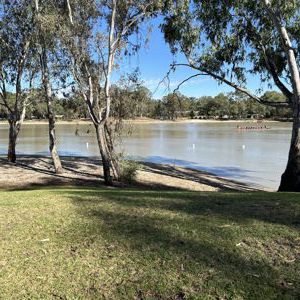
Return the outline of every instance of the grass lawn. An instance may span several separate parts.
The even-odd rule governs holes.
[[[60,188],[36,190],[0,192],[0,299],[212,299],[300,299],[300,194],[262,193],[211,193],[189,192],[165,192],[117,189]]]

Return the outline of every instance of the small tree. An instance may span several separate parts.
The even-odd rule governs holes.
[[[173,93],[167,95],[162,98],[162,103],[164,106],[167,118],[171,120],[175,120],[177,119],[179,104],[179,98],[177,94]]]
[[[190,119],[194,119],[195,118],[195,114],[194,110],[191,110],[189,114]]]
[[[31,65],[31,55],[30,51],[32,46],[33,29],[35,20],[35,13],[30,1],[1,1],[0,4],[0,91],[0,105],[4,107],[9,125],[8,162],[16,162],[16,150],[17,138],[26,114],[26,108],[29,102],[30,95],[32,95],[32,85],[35,73]],[[23,84],[28,81],[28,84]]]
[[[73,75],[77,83],[81,93],[87,105],[91,119],[95,127],[98,144],[102,160],[105,183],[111,186],[112,182],[111,168],[116,179],[119,177],[119,168],[117,160],[114,153],[108,122],[110,115],[112,97],[111,96],[111,76],[117,60],[121,63],[121,59],[129,50],[129,45],[131,45],[131,50],[135,51],[139,48],[139,44],[133,45],[128,39],[133,33],[138,31],[140,23],[157,8],[156,1],[134,1],[108,0],[106,1],[92,1],[85,3],[74,2],[70,1],[70,11],[75,13],[70,20],[71,26],[71,41],[69,45],[70,51],[73,58]],[[90,14],[85,14],[88,9]]]

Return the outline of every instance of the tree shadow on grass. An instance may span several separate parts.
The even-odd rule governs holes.
[[[283,203],[273,205],[271,201],[262,202],[271,209],[276,208],[274,214],[259,212],[258,205],[263,204],[258,195],[244,200],[241,193],[236,199],[229,197],[233,194],[223,194],[214,198],[211,193],[198,194],[194,193],[158,193],[129,191],[122,193],[111,191],[96,191],[86,191],[66,192],[80,213],[93,222],[89,229],[85,228],[85,234],[95,238],[99,234],[111,243],[117,243],[124,246],[128,251],[128,255],[134,257],[138,261],[146,260],[155,266],[158,260],[167,262],[165,266],[156,269],[156,277],[165,276],[166,268],[173,269],[178,273],[178,285],[183,284],[185,278],[190,278],[194,293],[216,293],[215,296],[221,297],[220,291],[226,291],[225,300],[238,295],[250,299],[269,299],[268,297],[280,299],[295,299],[300,296],[299,287],[295,278],[286,278],[278,267],[254,256],[247,257],[236,245],[239,234],[229,230],[225,231],[217,226],[228,219],[240,225],[255,219],[277,224],[292,225],[295,216],[291,212],[293,201],[287,203],[290,210],[286,210],[281,216],[275,217]],[[213,275],[206,276],[204,282],[200,283],[197,278],[200,274],[209,272],[213,270]],[[292,288],[287,288],[280,283],[286,280],[294,281]],[[161,278],[166,283],[169,278]]]
[[[117,190],[99,190],[77,190],[76,193],[84,203],[90,201],[95,202],[99,196],[104,196],[107,200],[128,208],[134,208],[138,207],[143,208],[160,209],[187,214],[195,216],[206,214],[218,215],[234,221],[246,223],[253,220],[257,220],[265,222],[289,226],[300,229],[300,195],[297,193],[268,193],[264,192],[240,193],[193,192],[179,191],[155,191],[123,190],[122,191]]]

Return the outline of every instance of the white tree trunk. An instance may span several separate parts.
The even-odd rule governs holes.
[[[299,69],[297,64],[296,57],[292,44],[287,31],[281,20],[277,13],[273,9],[270,0],[264,0],[264,2],[269,14],[275,25],[281,39],[283,47],[287,57],[293,91],[293,122],[291,142],[289,151],[289,155],[287,165],[284,173],[282,174],[281,181],[279,188],[279,191],[300,191],[300,132],[299,128],[300,124],[300,110],[299,106],[300,102],[300,84]]]

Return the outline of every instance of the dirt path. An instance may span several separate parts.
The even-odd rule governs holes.
[[[62,157],[62,163],[64,167],[64,173],[60,175],[55,175],[50,157],[38,156],[19,156],[17,164],[11,164],[7,162],[5,157],[0,157],[0,188],[6,188],[10,189],[19,188],[28,188],[40,186],[59,185],[103,186],[102,170],[100,160],[94,158],[72,157]],[[206,172],[168,165],[163,165],[151,163],[141,163],[141,170],[138,171],[137,182],[134,186],[149,188],[190,190],[197,191],[252,191],[256,189],[238,182],[225,179]]]

